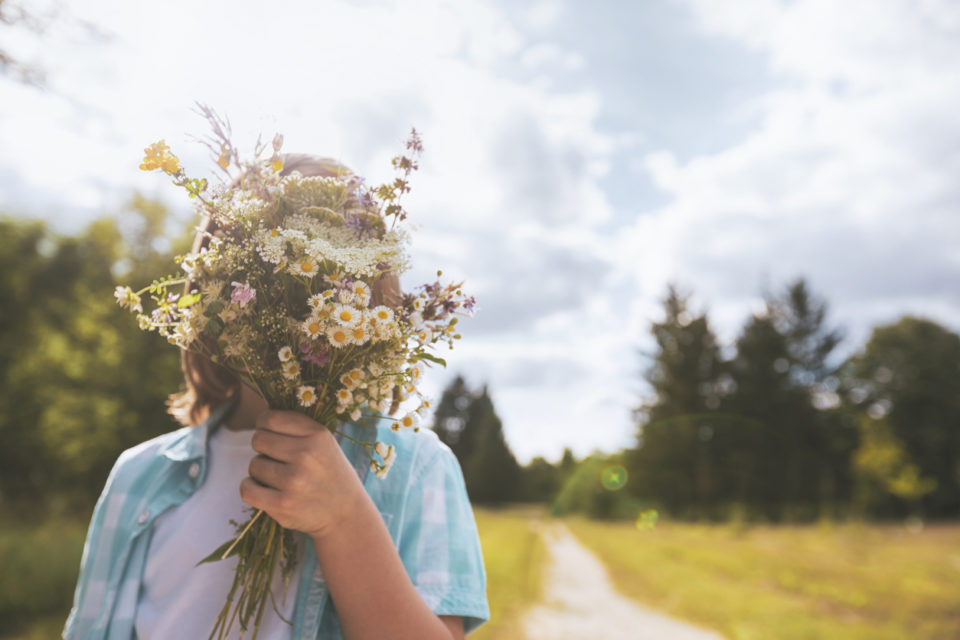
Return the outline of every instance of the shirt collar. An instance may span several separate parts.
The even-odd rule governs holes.
[[[173,440],[162,448],[159,453],[170,460],[179,462],[199,459],[205,457],[207,437],[227,418],[237,402],[237,398],[231,398],[214,408],[204,422],[195,427],[188,427],[181,436]]]

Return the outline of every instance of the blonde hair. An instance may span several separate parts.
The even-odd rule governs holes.
[[[198,425],[207,418],[213,409],[239,393],[242,381],[234,372],[202,355],[184,350],[181,354],[181,366],[184,376],[184,389],[168,396],[168,411],[177,421],[186,426]],[[343,165],[331,159],[307,154],[284,154],[282,158],[284,166],[281,175],[288,175],[295,171],[305,176],[319,176],[330,177],[350,175],[351,171]],[[394,307],[401,303],[403,295],[397,275],[389,271],[371,284],[371,307],[383,304]],[[191,252],[194,256],[209,244],[209,238],[220,228],[208,215],[198,229]],[[396,396],[388,414],[397,411],[399,403]],[[189,291],[193,283],[188,282],[185,289]],[[214,346],[211,340],[208,344],[212,351]],[[210,340],[204,336],[201,340]]]

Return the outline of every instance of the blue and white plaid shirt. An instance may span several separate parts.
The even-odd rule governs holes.
[[[426,604],[438,615],[462,615],[467,632],[489,618],[484,567],[474,518],[466,493],[461,469],[450,449],[431,432],[394,433],[385,419],[364,418],[343,424],[344,433],[359,441],[380,441],[396,446],[398,456],[385,480],[368,473],[369,458],[362,447],[343,437],[339,444],[355,467],[368,493],[379,509],[410,578]],[[174,431],[129,449],[118,457],[95,508],[85,543],[73,606],[62,636],[68,640],[116,639],[129,640],[134,637],[134,619],[154,521],[161,513],[187,500],[205,479],[208,438],[230,407],[226,404],[215,410],[203,424]],[[342,638],[339,622],[309,538],[299,533],[304,549],[302,571],[295,604],[292,639],[303,640]]]

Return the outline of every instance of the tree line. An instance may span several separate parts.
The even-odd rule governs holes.
[[[580,511],[599,517],[629,516],[648,508],[679,518],[723,520],[737,518],[775,522],[836,518],[957,517],[960,505],[960,336],[931,320],[910,316],[874,328],[865,345],[848,357],[836,357],[845,332],[829,323],[827,303],[815,296],[801,278],[774,295],[765,296],[763,309],[749,316],[726,357],[707,315],[692,310],[689,296],[670,286],[663,300],[663,318],[649,326],[655,349],[641,358],[647,365],[642,375],[650,390],[635,409],[637,445],[627,450],[575,460],[568,449],[557,465],[540,458],[520,468],[507,447],[487,389],[471,391],[460,376],[447,388],[436,411],[434,429],[460,458],[470,496],[477,502],[544,501],[557,512]],[[622,472],[626,481],[611,487],[604,477]]]
[[[910,316],[874,329],[865,345],[847,358],[836,357],[844,332],[828,322],[827,305],[800,280],[765,298],[763,309],[751,315],[727,350],[719,343],[706,312],[694,312],[689,296],[670,286],[664,296],[662,318],[650,325],[654,351],[641,355],[648,392],[636,408],[637,441],[631,449],[576,460],[569,450],[555,464],[539,457],[522,467],[510,451],[488,387],[472,388],[456,376],[438,402],[432,427],[460,459],[470,497],[477,503],[548,502],[558,512],[578,510],[597,516],[628,515],[642,509],[657,509],[681,519],[745,517],[777,521],[855,515],[880,518],[905,516],[956,517],[960,506],[960,337],[934,321]],[[135,195],[118,218],[97,219],[76,235],[59,235],[40,222],[0,216],[0,461],[0,514],[88,513],[120,451],[178,426],[165,413],[166,396],[182,384],[177,352],[158,336],[140,331],[112,299],[116,282],[145,282],[169,267],[172,256],[189,248],[191,230],[169,236],[169,213],[157,202]],[[621,477],[626,482],[605,483],[605,477]]]

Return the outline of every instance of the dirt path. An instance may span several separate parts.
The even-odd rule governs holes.
[[[530,610],[524,619],[524,627],[528,640],[588,640],[611,639],[647,640],[724,640],[714,632],[702,630],[643,607],[617,593],[612,587],[605,569],[598,559],[580,543],[566,527],[557,522],[544,526],[543,534],[550,558],[544,584],[544,602]]]

